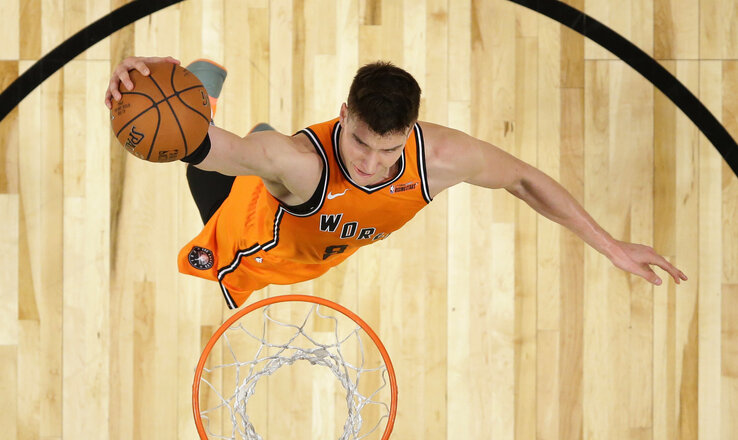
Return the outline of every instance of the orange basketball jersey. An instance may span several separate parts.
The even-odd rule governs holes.
[[[286,206],[270,194],[259,177],[251,176],[236,177],[229,195],[198,235],[179,252],[178,260],[179,272],[218,281],[229,308],[239,307],[253,291],[271,284],[291,284],[315,278],[343,261],[360,247],[383,239],[406,223],[431,200],[426,179],[424,145],[422,131],[416,123],[405,145],[397,176],[389,181],[371,186],[361,186],[353,182],[338,153],[341,126],[337,118],[302,130],[295,135],[304,134],[309,138],[324,163],[321,181],[311,200],[299,206]]]

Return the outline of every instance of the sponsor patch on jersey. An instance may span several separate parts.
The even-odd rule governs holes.
[[[201,270],[206,270],[212,268],[214,263],[214,259],[212,251],[208,249],[203,248],[196,246],[194,246],[188,256],[189,263],[196,269]]]
[[[402,192],[415,189],[418,184],[418,182],[410,182],[412,183],[408,183],[393,185],[391,185],[389,190],[391,195],[392,194]]]

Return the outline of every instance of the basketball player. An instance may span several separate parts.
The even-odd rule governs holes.
[[[359,69],[336,119],[310,126],[289,137],[262,123],[244,138],[212,125],[203,144],[186,159],[188,182],[205,225],[201,233],[181,250],[178,260],[180,272],[218,281],[229,308],[239,307],[253,291],[270,284],[289,284],[318,277],[363,246],[387,238],[445,189],[462,182],[493,189],[504,188],[543,215],[569,229],[610,260],[616,267],[641,277],[658,286],[662,281],[650,266],[655,265],[669,273],[677,283],[688,278],[651,247],[619,241],[603,230],[568,192],[549,176],[489,143],[450,128],[417,120],[421,91],[415,79],[405,71],[388,63],[373,63]],[[119,83],[132,90],[133,86],[127,72],[134,69],[147,75],[146,63],[162,61],[180,63],[172,58],[127,58],[114,71],[105,97],[106,106],[111,107],[111,99],[120,100]],[[213,63],[205,62],[191,67],[216,99],[225,78],[225,70]]]

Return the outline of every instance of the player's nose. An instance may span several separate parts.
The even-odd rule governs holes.
[[[364,167],[363,171],[369,174],[375,174],[379,160],[378,153],[374,151],[367,153],[364,159],[364,164],[363,162]]]

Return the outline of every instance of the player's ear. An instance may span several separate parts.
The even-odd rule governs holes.
[[[407,140],[412,135],[414,126],[417,121],[415,122],[413,122],[408,128],[405,134],[405,139]]]
[[[348,118],[348,108],[346,103],[344,102],[341,106],[341,108],[339,114],[339,120],[342,126],[345,126]]]

